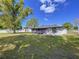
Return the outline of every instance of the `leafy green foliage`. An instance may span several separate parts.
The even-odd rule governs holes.
[[[28,8],[24,8],[24,0],[19,0],[18,2],[15,0],[0,0],[0,12],[2,12],[2,15],[0,15],[0,20],[2,20],[3,26],[9,29],[12,29],[15,33],[16,28],[17,29],[19,23],[20,25],[20,21],[24,19],[24,18],[30,14],[31,14],[32,11],[31,8],[27,7]]]
[[[34,18],[33,18],[29,20],[28,19],[26,26],[29,27],[34,27],[38,26],[38,20]]]
[[[3,23],[1,19],[0,21],[0,29],[5,29],[3,25]]]
[[[68,30],[72,29],[73,25],[70,23],[65,23],[63,24],[64,28],[66,28]]]

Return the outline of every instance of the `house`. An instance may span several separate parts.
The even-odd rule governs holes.
[[[31,32],[35,34],[39,34],[50,35],[62,35],[67,34],[67,30],[62,26],[56,25],[47,25],[49,26],[44,26],[32,27],[29,28],[28,26],[25,30],[25,27],[24,29],[16,30],[16,32]],[[5,30],[0,30],[0,33],[12,33],[14,31],[7,29],[3,29]]]
[[[51,35],[60,35],[67,34],[67,30],[62,26],[52,25],[48,25],[50,26],[41,26],[28,28],[26,30],[27,32],[31,32],[36,34],[40,34]]]

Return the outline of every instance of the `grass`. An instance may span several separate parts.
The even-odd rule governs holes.
[[[23,32],[19,33],[14,33],[16,34],[10,33],[0,33],[0,38],[5,37],[13,36],[22,35],[33,35],[33,33],[28,32],[24,33],[26,32]]]
[[[0,59],[79,59],[79,38],[78,36],[74,36],[70,35],[71,36],[67,35],[62,37],[63,36],[48,36],[44,35],[46,36],[38,35],[26,35],[26,33],[21,34],[23,35],[12,36],[6,37],[1,37],[0,40]]]

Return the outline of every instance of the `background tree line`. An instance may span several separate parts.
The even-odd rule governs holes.
[[[77,19],[73,21],[75,22],[73,24],[69,22],[64,23],[63,26],[65,28],[68,30],[78,30],[79,28],[79,20]]]

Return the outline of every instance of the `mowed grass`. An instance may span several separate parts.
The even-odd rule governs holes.
[[[12,36],[20,35],[21,34],[17,34],[5,33],[0,33],[0,38]]]
[[[5,37],[13,36],[24,35],[35,35],[33,33],[27,32],[23,32],[19,33],[14,33],[16,34],[10,33],[0,33],[0,38]]]
[[[54,36],[40,35],[31,35],[21,34],[23,35],[18,35],[6,37],[1,37],[0,40],[0,59],[79,59],[79,39],[78,35],[77,37],[75,36],[70,35],[72,36]]]

